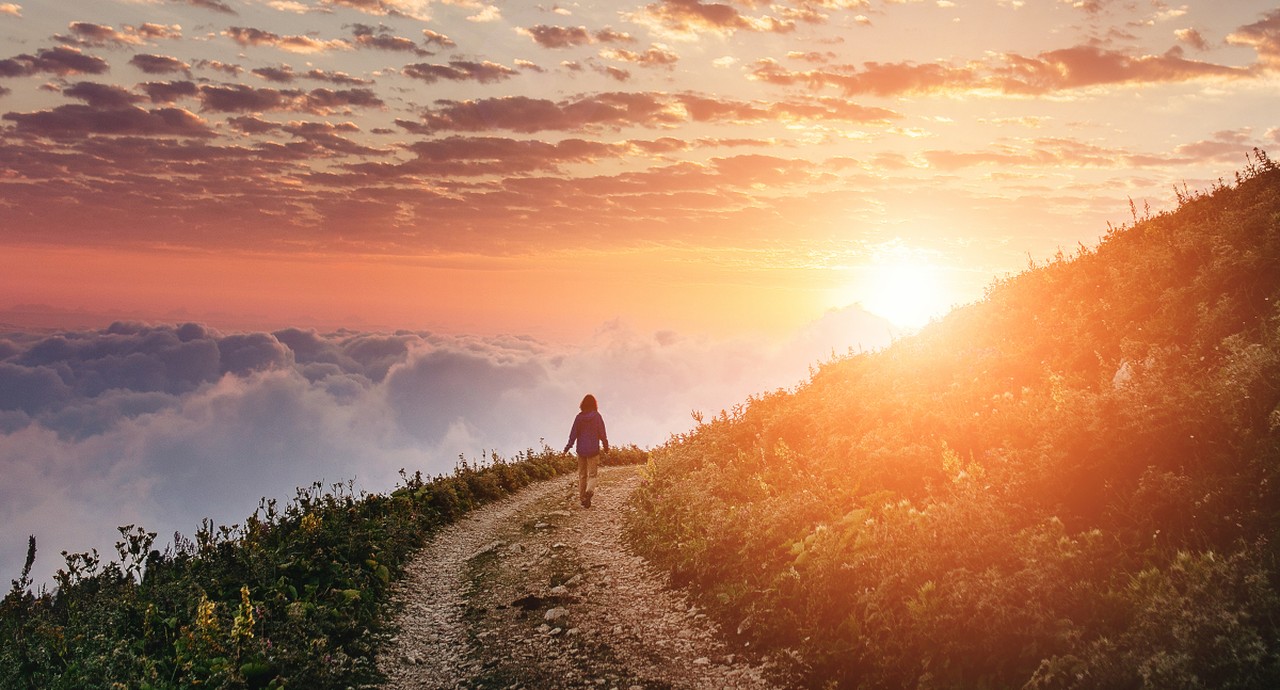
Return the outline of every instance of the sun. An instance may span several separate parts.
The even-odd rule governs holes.
[[[918,328],[946,312],[949,306],[948,294],[943,283],[941,268],[924,261],[905,256],[898,256],[866,268],[857,291],[857,299],[867,311],[882,317],[903,328]]]

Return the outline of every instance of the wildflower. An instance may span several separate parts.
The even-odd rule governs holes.
[[[241,603],[239,611],[235,617],[231,632],[233,638],[239,640],[245,640],[254,638],[253,627],[256,622],[254,610],[249,597],[249,588],[245,585],[240,589]]]
[[[301,527],[303,531],[309,534],[315,532],[321,526],[321,520],[313,513],[308,513],[301,519]]]
[[[197,629],[203,632],[213,631],[217,629],[217,622],[215,614],[216,608],[216,603],[209,601],[206,595],[202,594],[197,607],[195,624]]]

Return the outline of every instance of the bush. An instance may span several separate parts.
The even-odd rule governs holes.
[[[104,564],[97,553],[65,554],[66,566],[57,573],[55,591],[32,593],[29,572],[36,545],[32,538],[26,567],[0,605],[0,688],[177,688],[199,686],[218,688],[344,688],[380,680],[373,661],[390,616],[386,608],[391,587],[414,553],[435,530],[480,505],[577,467],[572,457],[547,449],[523,452],[510,462],[494,456],[482,466],[462,461],[453,474],[424,480],[421,474],[403,475],[402,484],[388,494],[355,494],[349,483],[304,488],[282,509],[267,499],[243,525],[216,528],[207,521],[191,541],[180,537],[163,553],[151,549],[156,535],[133,526],[122,527],[117,559]],[[615,454],[615,461],[643,461],[645,453],[631,446]]]
[[[1280,528],[1280,255],[1280,172],[1261,152],[1235,186],[1183,197],[1180,209],[1110,231],[1099,247],[1063,256],[992,286],[985,298],[882,350],[826,362],[797,390],[759,396],[654,450],[625,533],[636,548],[691,586],[729,632],[792,663],[809,686],[957,688],[1060,687],[1280,687],[1280,556],[1273,541]]]

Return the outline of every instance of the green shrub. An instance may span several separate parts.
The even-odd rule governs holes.
[[[752,399],[654,450],[625,533],[634,546],[690,586],[739,641],[791,661],[808,686],[857,688],[1280,687],[1280,554],[1274,541],[1280,525],[1280,172],[1261,152],[1235,186],[1183,197],[1180,209],[1112,230],[1096,249],[1081,249],[993,285],[983,301],[962,309],[881,351],[836,359],[819,367],[806,385]]]
[[[302,488],[283,509],[267,499],[243,525],[216,528],[207,520],[192,540],[179,539],[163,553],[151,549],[156,535],[132,526],[122,527],[117,559],[104,564],[97,553],[67,554],[53,591],[32,592],[29,571],[36,544],[32,538],[27,566],[0,605],[0,688],[101,688],[343,688],[379,680],[374,663],[381,632],[387,631],[389,588],[430,533],[473,508],[536,482],[577,468],[574,459],[546,448],[522,453],[510,462],[494,456],[482,465],[461,462],[453,474],[428,479],[402,473],[403,483],[389,494],[356,494],[349,483]],[[616,453],[617,460],[644,461],[644,452],[631,446]]]

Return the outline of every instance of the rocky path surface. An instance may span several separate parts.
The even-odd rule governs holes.
[[[697,689],[760,689],[786,686],[769,665],[743,655],[683,594],[666,586],[664,575],[627,550],[621,539],[626,499],[639,481],[636,467],[603,468],[592,508],[584,509],[577,505],[576,475],[548,480],[479,510],[437,534],[414,561],[395,593],[398,632],[379,659],[390,690],[462,688],[599,688],[604,690]]]

